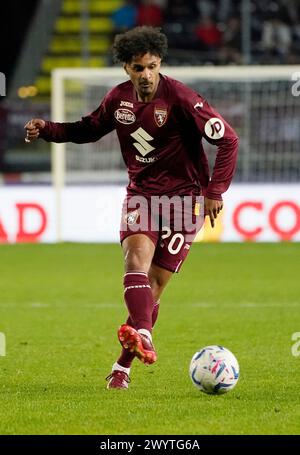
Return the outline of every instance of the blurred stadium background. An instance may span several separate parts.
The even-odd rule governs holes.
[[[29,0],[25,3],[12,0],[2,7],[6,26],[1,32],[1,44],[9,50],[2,55],[0,71],[6,75],[6,96],[0,96],[0,242],[75,240],[80,241],[117,241],[119,208],[127,179],[115,135],[111,134],[98,143],[78,146],[55,147],[41,140],[29,145],[24,143],[24,124],[33,117],[74,120],[97,107],[103,95],[114,83],[124,80],[121,70],[114,66],[111,56],[111,44],[116,33],[136,25],[148,24],[162,27],[169,40],[169,53],[163,70],[195,88],[215,106],[236,129],[241,139],[239,162],[233,185],[225,196],[226,210],[213,233],[208,227],[200,237],[206,240],[261,240],[265,241],[300,240],[300,109],[297,79],[300,73],[300,2],[296,0],[278,0],[267,2],[252,0],[141,0],[133,1],[109,0]],[[205,144],[211,163],[216,150]],[[51,77],[56,71],[56,83],[51,88]],[[58,68],[70,68],[67,72],[59,72]]]

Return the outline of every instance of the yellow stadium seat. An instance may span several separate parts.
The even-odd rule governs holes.
[[[65,38],[63,35],[54,37],[50,46],[50,51],[55,54],[56,53],[76,53],[80,54],[82,49],[82,41],[80,37],[70,38]],[[110,41],[105,37],[99,37],[90,37],[88,47],[89,52],[105,53],[108,49],[110,45]]]
[[[77,33],[81,32],[82,26],[82,22],[80,17],[76,18],[70,17],[60,17],[56,20],[55,31],[59,33]],[[108,17],[98,17],[96,18],[90,18],[88,21],[88,27],[90,32],[98,33],[102,32],[111,32],[113,28],[112,20]]]
[[[35,86],[36,86],[38,91],[38,95],[42,95],[47,94],[51,91],[51,80],[49,76],[39,76],[36,81]]]
[[[86,61],[79,56],[71,57],[52,57],[48,56],[43,60],[42,67],[42,71],[46,73],[50,72],[52,69],[57,68],[83,67],[101,67],[105,65],[105,59],[98,57],[91,57]]]
[[[88,0],[84,2],[81,0],[62,0],[62,7],[61,14],[57,19],[55,23],[53,36],[49,46],[48,53],[44,58],[41,64],[41,68],[35,84],[38,90],[38,94],[45,97],[50,96],[51,86],[51,72],[54,68],[71,67],[104,67],[107,63],[106,56],[111,45],[111,34],[113,30],[113,25],[110,14],[123,4],[123,0]],[[91,56],[86,60],[82,58],[83,44],[81,35],[84,24],[81,16],[83,4],[89,6],[88,15],[88,51]]]
[[[122,0],[91,0],[88,2],[89,10],[89,14],[102,14],[100,13],[110,14],[124,3]],[[80,14],[82,10],[82,0],[63,0],[62,11],[65,14]]]

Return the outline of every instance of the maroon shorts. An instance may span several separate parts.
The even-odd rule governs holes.
[[[197,233],[202,227],[204,219],[204,200],[203,196],[175,196],[171,197],[163,196],[151,196],[151,197],[127,195],[123,203],[121,224],[120,231],[120,239],[121,243],[127,237],[138,233],[147,235],[153,242],[156,248],[153,259],[153,263],[172,272],[178,272],[189,251],[191,245]]]

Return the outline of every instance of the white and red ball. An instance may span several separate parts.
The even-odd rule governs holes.
[[[194,354],[190,363],[189,372],[192,382],[199,390],[208,394],[223,394],[233,389],[237,384],[239,377],[239,365],[237,360],[233,353],[225,347],[216,345],[208,346],[201,349]]]

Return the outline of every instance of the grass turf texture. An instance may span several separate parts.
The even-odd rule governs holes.
[[[300,358],[291,355],[292,333],[300,331],[300,311],[299,244],[195,244],[179,275],[174,276],[163,296],[160,316],[153,335],[159,356],[156,365],[147,367],[135,360],[131,376],[132,380],[129,391],[106,390],[105,378],[120,350],[116,335],[117,328],[124,320],[126,313],[122,298],[122,281],[123,265],[121,249],[118,245],[87,245],[63,244],[59,245],[21,245],[1,246],[0,285],[0,332],[5,333],[7,345],[6,357],[0,357],[0,434],[256,434],[300,434],[299,378]],[[189,361],[196,350],[208,344],[221,344],[233,351],[240,363],[241,377],[235,389],[224,396],[210,396],[198,391],[188,376]]]

